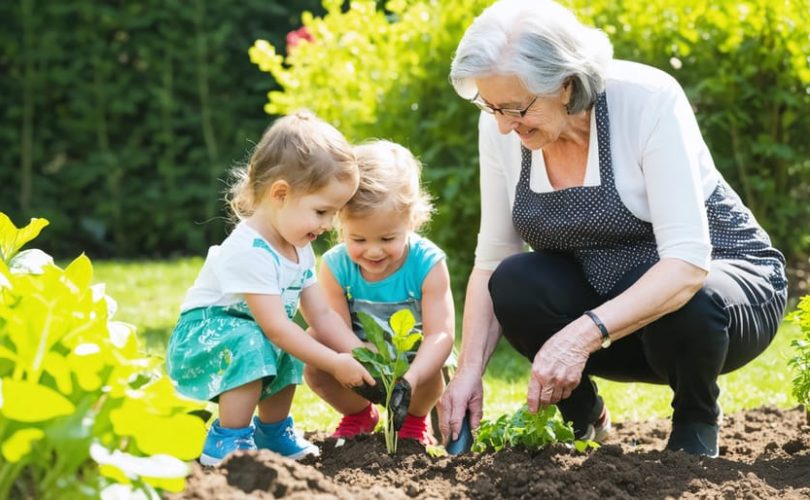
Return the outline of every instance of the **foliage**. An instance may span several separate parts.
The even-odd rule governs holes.
[[[603,28],[611,37],[617,56],[648,63],[670,72],[682,84],[694,107],[704,136],[717,166],[779,246],[790,258],[806,254],[810,245],[810,226],[804,223],[810,216],[810,204],[806,203],[810,190],[810,143],[804,139],[810,132],[810,117],[806,112],[810,103],[810,0],[754,0],[711,2],[656,0],[641,2],[622,2],[570,0],[582,21]]]
[[[257,36],[282,45],[286,32],[298,27],[301,9],[318,9],[318,0],[217,2],[209,0],[131,0],[48,2],[24,0],[0,3],[0,128],[0,208],[16,220],[26,220],[35,214],[48,218],[52,225],[39,244],[55,256],[76,255],[81,249],[91,254],[124,257],[201,253],[225,236],[223,190],[228,168],[244,158],[271,120],[261,109],[266,89],[274,85],[247,60],[244,50]]]
[[[793,394],[799,402],[810,412],[810,294],[802,298],[798,305],[797,309],[791,314],[789,319],[795,323],[801,328],[802,335],[799,339],[793,340],[791,344],[795,350],[796,354],[789,360],[789,364],[795,372],[795,376],[793,380]]]
[[[524,405],[512,415],[502,415],[495,420],[482,420],[472,447],[472,452],[481,453],[491,450],[497,452],[506,447],[522,446],[531,449],[540,449],[555,443],[565,443],[573,446],[579,451],[600,446],[592,441],[580,441],[574,439],[574,433],[571,426],[556,418],[557,410],[556,406],[541,407],[536,413],[529,412],[528,408]]]
[[[806,56],[810,51],[809,0],[719,2],[700,4],[688,1],[654,0],[647,2],[568,0],[582,21],[602,28],[611,36],[617,57],[645,62],[670,72],[681,82],[697,110],[698,119],[718,167],[742,196],[782,250],[793,258],[808,250],[810,230],[804,222],[810,215],[810,205],[805,202],[810,192],[810,143],[804,139],[810,132],[810,70]],[[303,14],[302,19],[314,41],[301,43],[284,58],[273,43],[258,40],[249,51],[251,59],[263,71],[270,73],[282,89],[270,91],[266,112],[283,113],[306,106],[337,126],[354,142],[380,136],[402,143],[420,157],[425,165],[424,177],[439,206],[429,234],[447,253],[457,292],[463,292],[464,276],[471,266],[478,224],[477,110],[456,96],[447,80],[452,54],[465,28],[492,0],[392,0],[381,10],[373,0],[354,0],[346,9],[340,0],[324,0],[325,17]]]
[[[37,249],[18,251],[49,223],[43,219],[33,219],[25,228],[17,229],[5,214],[0,213],[0,416],[0,499],[49,497],[57,490],[62,498],[96,498],[104,486],[119,488],[141,488],[154,498],[157,490],[181,491],[189,467],[183,462],[199,455],[205,435],[203,421],[187,413],[200,405],[177,396],[168,378],[161,375],[161,359],[141,357],[134,326],[112,320],[116,303],[104,293],[104,285],[92,285],[93,269],[90,260],[82,254],[63,269],[54,264],[49,255]]]
[[[393,413],[390,409],[390,404],[395,382],[407,372],[409,364],[406,354],[413,349],[422,339],[422,334],[414,330],[415,320],[412,313],[406,309],[402,309],[393,314],[389,320],[392,330],[391,343],[387,343],[383,329],[372,317],[364,313],[358,313],[361,322],[368,339],[376,349],[376,352],[366,347],[355,348],[352,353],[356,359],[361,362],[375,379],[382,381],[385,391],[385,420],[384,433],[388,454],[396,454],[397,442],[397,436],[394,427]]]

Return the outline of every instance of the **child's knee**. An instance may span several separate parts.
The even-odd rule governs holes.
[[[303,372],[305,381],[310,388],[317,393],[329,385],[334,382],[334,378],[326,372],[310,365],[306,365]]]

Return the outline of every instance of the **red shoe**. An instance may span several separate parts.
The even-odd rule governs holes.
[[[361,434],[373,432],[379,420],[379,412],[373,404],[369,404],[366,408],[357,413],[343,416],[338,426],[332,435],[333,438],[350,438]]]
[[[427,422],[428,415],[419,417],[409,414],[408,413],[398,434],[399,439],[413,439],[418,441],[424,445],[435,445],[437,442],[429,428]]]

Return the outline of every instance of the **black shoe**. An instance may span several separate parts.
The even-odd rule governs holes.
[[[607,440],[610,434],[612,427],[610,416],[606,406],[603,406],[602,412],[595,422],[588,424],[584,430],[579,432],[575,432],[575,439],[586,441],[594,441],[600,444]]]
[[[666,449],[674,451],[683,451],[690,454],[699,455],[711,458],[716,458],[719,454],[718,438],[719,436],[719,425],[714,425],[701,422],[682,422],[673,424],[672,430]]]

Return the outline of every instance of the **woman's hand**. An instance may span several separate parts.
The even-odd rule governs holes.
[[[477,428],[482,417],[483,393],[482,374],[472,371],[459,371],[450,382],[438,404],[439,410],[439,428],[442,434],[444,442],[457,439],[462,426],[462,420],[469,408],[471,428]]]
[[[570,330],[568,326],[550,338],[536,354],[532,366],[527,395],[527,404],[530,412],[536,412],[539,406],[546,406],[557,403],[561,400],[569,397],[571,393],[579,384],[590,353],[588,346],[591,340]]]
[[[375,380],[363,366],[348,353],[338,353],[332,368],[332,374],[339,383],[348,388],[356,387],[361,385],[365,382],[369,386],[375,386]]]

